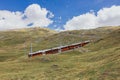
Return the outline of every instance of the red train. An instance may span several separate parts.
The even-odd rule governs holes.
[[[70,50],[78,48],[83,46],[89,43],[91,41],[86,41],[82,42],[69,45],[57,47],[51,49],[41,50],[36,52],[30,53],[29,52],[28,57],[33,57],[34,56],[41,55],[52,54],[59,53]]]

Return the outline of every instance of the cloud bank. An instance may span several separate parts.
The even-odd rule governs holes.
[[[70,30],[85,29],[91,29],[103,26],[116,26],[120,25],[120,6],[114,6],[116,5],[113,6],[109,8],[104,8],[99,10],[96,14],[95,16],[95,14],[92,10],[92,12],[88,12],[88,13],[73,17],[71,20],[67,21],[65,25],[64,26],[65,31],[66,30]]]
[[[33,27],[37,26],[42,27],[46,27],[52,23],[53,21],[50,19],[54,17],[54,15],[49,11],[45,8],[41,8],[40,5],[36,4],[31,4],[33,5],[30,5],[26,8],[24,12],[20,12],[20,11],[13,12],[6,10],[0,10],[0,30],[4,30],[13,29],[20,28]]]

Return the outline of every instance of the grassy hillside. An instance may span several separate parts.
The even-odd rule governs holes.
[[[106,35],[102,38],[94,42],[93,45],[90,46],[90,49],[94,51],[96,50],[107,49],[108,48],[120,46],[120,28],[118,28],[118,29],[113,31]],[[97,47],[96,48],[96,46],[97,46]]]
[[[34,50],[40,49],[47,48],[59,45],[59,41],[60,41],[65,44],[68,44],[76,42],[80,40],[87,40],[91,38],[92,41],[93,39],[93,42],[82,48],[68,52],[67,52],[60,54],[51,55],[39,56],[31,58],[26,57],[28,51],[27,47],[25,47],[24,43],[12,44],[10,41],[10,45],[6,44],[7,40],[2,42],[3,43],[0,48],[0,79],[3,80],[120,80],[120,41],[120,27],[116,27],[112,28],[100,28],[93,30],[82,30],[63,32],[59,34],[49,32],[52,34],[43,36],[42,35],[41,42],[36,42],[36,40],[40,39],[37,37],[33,37],[28,39],[32,39]],[[29,41],[25,41],[25,44],[29,44]],[[62,34],[62,40],[59,36],[61,36]],[[69,34],[71,35],[64,35],[66,34],[70,33]],[[2,32],[2,33],[6,34],[3,32]],[[12,34],[15,35],[17,34]]]
[[[3,61],[7,59],[15,59],[21,56],[26,55],[28,54],[30,49],[30,45],[33,41],[35,42],[39,42],[43,40],[45,38],[56,33],[57,32],[44,28],[31,28],[27,29],[14,30],[8,31],[1,31],[0,34],[0,61]]]
[[[116,29],[120,28],[118,27],[102,27],[100,28],[88,30],[80,30],[66,31],[54,34],[55,35],[49,36],[43,39],[45,40],[38,42],[33,41],[34,45],[34,51],[41,49],[43,49],[55,47],[62,45],[68,45],[70,44],[79,42],[87,40],[96,41],[101,39],[105,36],[103,35],[106,35],[110,33]]]
[[[12,45],[22,44],[22,43],[35,41],[39,40],[39,41],[43,38],[53,34],[55,33],[55,31],[49,30],[45,28],[30,28],[28,29],[15,30],[7,31],[1,31],[0,34],[0,41],[1,39],[0,43],[0,47]]]

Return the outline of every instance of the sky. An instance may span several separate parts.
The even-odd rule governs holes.
[[[46,27],[55,30],[59,31],[66,30],[75,30],[86,29],[90,29],[105,26],[119,26],[120,24],[120,0],[0,0],[0,30],[5,30],[22,28],[37,27]]]

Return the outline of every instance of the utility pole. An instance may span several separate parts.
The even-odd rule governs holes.
[[[32,44],[32,36],[31,38],[32,34],[32,28],[29,33],[30,39],[30,53],[34,52],[33,51]]]
[[[34,52],[32,50],[32,44],[31,42],[30,49],[30,53]]]

